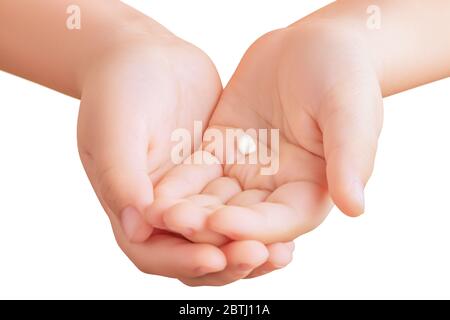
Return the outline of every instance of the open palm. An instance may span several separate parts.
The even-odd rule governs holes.
[[[244,57],[230,82],[227,86],[209,124],[205,138],[211,130],[244,129],[279,129],[279,144],[276,149],[272,144],[254,137],[257,147],[270,149],[279,159],[279,171],[272,175],[261,175],[261,164],[237,164],[229,159],[239,153],[224,149],[223,152],[203,152],[204,157],[214,157],[218,163],[187,163],[173,169],[155,188],[156,200],[149,213],[149,220],[162,227],[182,234],[193,241],[220,244],[232,240],[256,239],[265,243],[289,241],[319,225],[331,209],[331,198],[346,213],[357,216],[363,209],[363,188],[371,172],[382,119],[381,95],[376,77],[369,61],[356,53],[355,44],[339,42],[342,37],[316,27],[302,28],[291,27],[267,34],[254,43]],[[208,151],[209,141],[205,141],[204,149]]]
[[[272,251],[279,252],[276,247],[268,248],[255,241],[232,242],[220,248],[204,244],[194,244],[180,236],[163,230],[155,230],[141,218],[153,199],[153,187],[174,164],[170,161],[171,133],[176,129],[185,128],[192,133],[194,120],[208,122],[222,89],[215,67],[206,55],[197,48],[169,35],[164,42],[128,45],[126,50],[115,52],[106,58],[104,63],[91,73],[83,90],[78,129],[79,150],[83,164],[101,203],[110,218],[116,238],[121,248],[140,269],[148,273],[178,278],[191,285],[225,284],[241,278],[269,260]],[[288,263],[292,247],[281,248],[284,263]],[[201,134],[193,140],[201,141]]]

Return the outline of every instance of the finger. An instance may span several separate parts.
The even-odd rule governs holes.
[[[198,195],[185,201],[181,202],[166,210],[163,214],[163,221],[168,230],[178,233],[195,243],[207,243],[219,246],[229,242],[229,238],[210,230],[206,226],[207,217],[214,211],[214,208],[221,205],[220,201],[217,197],[202,195]]]
[[[209,216],[207,223],[209,229],[222,234],[234,240],[243,240],[252,239],[260,241],[267,244],[279,242],[287,242],[292,240],[300,235],[310,231],[319,225],[324,219],[328,213],[331,207],[326,190],[316,184],[307,182],[296,182],[283,185],[277,189],[263,202],[251,205],[246,207],[242,206],[226,206],[217,210]]]
[[[120,225],[119,217],[113,215],[109,215],[114,235],[119,246],[140,271],[145,273],[174,278],[191,278],[221,271],[225,269],[226,265],[226,258],[223,252],[218,248],[214,246],[206,244],[195,244],[179,236],[173,235],[167,232],[155,229],[152,235],[144,242],[139,243],[131,242],[126,235]]]
[[[246,190],[236,195],[227,202],[227,205],[231,205],[231,206],[235,205],[240,206],[248,206],[263,202],[265,201],[270,194],[271,193],[265,190],[251,189],[253,190]]]
[[[150,206],[146,212],[145,217],[147,222],[153,226],[160,229],[168,229],[168,228],[164,221],[164,213],[168,211],[173,207],[181,202],[192,201],[198,206],[212,209],[222,205],[221,200],[217,197],[210,195],[194,195],[186,198],[180,199],[164,198],[160,199],[156,199]],[[186,215],[192,215],[192,212],[186,212]],[[175,230],[171,230],[175,232]]]
[[[267,248],[269,252],[269,256],[268,261],[250,273],[246,278],[248,279],[258,277],[271,272],[281,269],[285,267],[292,261],[293,257],[293,253],[295,246],[293,242],[287,243],[279,243],[268,245]]]
[[[145,127],[137,125],[142,121],[129,121],[136,124],[132,128],[127,125],[128,121],[117,121],[112,114],[112,118],[94,125],[84,121],[80,124],[79,133],[79,145],[80,155],[94,189],[104,205],[106,211],[120,217],[122,227],[130,240],[137,242],[146,240],[151,233],[152,229],[144,220],[142,216],[144,211],[153,200],[153,188],[147,173],[146,163],[147,159],[147,146]],[[86,127],[96,127],[96,133],[92,135]]]
[[[226,266],[226,259],[222,251],[212,245],[204,244],[195,244],[181,238],[163,234],[161,235],[152,235],[149,240],[143,243],[132,243],[125,246],[124,251],[137,267],[145,273],[165,276],[175,278],[197,277],[223,270]]]
[[[242,191],[241,187],[239,183],[236,179],[227,177],[219,177],[211,182],[203,189],[202,194],[206,194],[213,195],[217,197],[224,203],[225,203],[234,196]]]
[[[198,194],[213,180],[222,176],[222,167],[214,156],[207,152],[203,151],[198,151],[192,155],[182,164],[175,167],[170,171],[167,174],[155,188],[155,198],[165,198],[180,199],[191,195]]]
[[[324,150],[327,167],[327,175],[330,194],[336,205],[345,213],[350,216],[358,216],[364,212],[364,188],[373,170],[378,138],[381,131],[383,114],[382,97],[377,81],[371,79],[362,81],[356,86],[351,86],[335,90],[325,101],[322,107],[323,111],[319,117],[319,124],[323,133]]]
[[[155,199],[151,205],[148,208],[145,213],[145,220],[151,225],[156,228],[160,229],[167,230],[168,228],[165,223],[163,217],[165,212],[172,207],[186,200],[184,199],[160,198],[162,199]]]
[[[212,209],[223,206],[224,203],[222,201],[218,196],[207,194],[196,194],[198,195],[193,195],[186,198],[186,200],[188,200],[195,203],[199,206]]]
[[[233,242],[224,246],[221,248],[227,259],[227,267],[222,271],[215,273],[208,274],[203,276],[192,279],[179,279],[184,283],[190,286],[222,286],[236,281],[240,279],[244,278],[256,268],[263,264],[267,261],[269,254],[265,246],[259,242],[255,241],[241,241],[239,242]]]

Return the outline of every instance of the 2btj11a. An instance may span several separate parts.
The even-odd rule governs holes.
[[[237,315],[247,317],[245,316],[256,315],[270,315],[270,311],[268,306],[266,305],[249,305],[244,304],[240,305],[224,305],[223,315]]]
[[[191,315],[204,316],[208,318],[214,314],[229,315],[235,315],[245,317],[253,315],[270,315],[270,311],[267,305],[235,304],[224,305],[220,307],[218,306],[201,306],[191,305],[187,304],[186,306],[182,306],[179,310],[179,315]]]

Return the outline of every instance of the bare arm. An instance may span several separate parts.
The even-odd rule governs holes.
[[[418,0],[340,0],[330,5],[297,22],[296,24],[310,23],[319,19],[326,19],[337,28],[342,27],[354,31],[362,38],[373,57],[384,96],[388,96],[414,87],[450,76],[450,0],[432,0],[428,1]]]
[[[159,35],[169,33],[162,26],[143,14],[116,0],[80,0],[76,1],[62,0],[1,0],[0,5],[0,69],[41,84],[75,97],[80,97],[83,79],[90,66],[115,47],[126,44],[150,34]],[[71,19],[76,19],[79,12],[79,28],[71,28]]]

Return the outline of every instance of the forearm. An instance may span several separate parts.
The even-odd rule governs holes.
[[[78,0],[74,1],[64,0],[1,0],[0,5],[0,69],[20,76],[75,97],[80,97],[84,78],[92,66],[111,50],[148,37],[149,34],[159,35],[169,33],[164,28],[149,18],[119,1],[113,0]],[[80,29],[72,28],[66,24],[71,15],[66,10],[71,4],[80,7]]]
[[[450,76],[450,1],[446,0],[342,0],[334,3],[301,20],[297,24],[307,23],[320,20],[328,21],[337,28],[341,27],[356,33],[358,38],[362,39],[367,50],[372,56],[384,96],[386,96]]]

